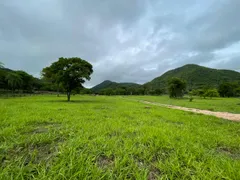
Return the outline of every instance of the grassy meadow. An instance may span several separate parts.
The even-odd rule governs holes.
[[[0,179],[51,179],[55,180],[84,179],[203,179],[240,179],[240,123],[225,120],[214,117],[155,106],[147,105],[129,99],[142,99],[177,105],[188,106],[207,109],[212,108],[217,111],[240,112],[239,106],[235,105],[239,101],[232,99],[222,99],[204,100],[196,99],[192,102],[181,100],[170,100],[165,97],[123,97],[87,96],[72,96],[72,102],[66,102],[66,97],[46,96],[33,96],[29,97],[10,98],[0,99]]]
[[[240,114],[240,98],[217,98],[215,97],[211,99],[209,98],[203,99],[205,98],[196,97],[192,97],[194,98],[192,102],[189,102],[189,98],[187,97],[178,99],[170,98],[166,95],[162,96],[128,96],[129,99],[136,100],[143,100],[151,102],[157,102],[159,103],[173,105],[200,109],[213,111],[228,112]]]

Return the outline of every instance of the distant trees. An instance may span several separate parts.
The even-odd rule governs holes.
[[[21,85],[20,89],[27,90],[27,91],[31,91],[33,89],[34,81],[35,80],[33,76],[28,74],[29,73],[27,73],[23,71],[16,71],[15,74],[19,76],[22,82]]]
[[[83,88],[80,90],[80,94],[93,94],[92,90],[87,88]]]
[[[47,67],[42,70],[42,75],[48,79],[51,79],[53,83],[60,85],[61,84],[66,91],[67,93],[67,100],[70,101],[71,93],[74,89],[83,87],[82,85],[86,80],[90,80],[90,76],[93,72],[93,68],[91,64],[88,62],[82,59],[77,57],[69,58],[65,58],[61,57],[58,61],[51,64],[51,66]]]
[[[42,87],[42,83],[40,79],[34,77],[23,71],[14,71],[9,69],[1,68],[0,69],[0,89],[5,90],[10,90],[13,92],[15,92],[17,90],[23,92],[31,92],[36,89],[37,90],[41,89]]]
[[[9,73],[7,74],[5,79],[7,83],[8,89],[11,89],[13,91],[16,89],[20,89],[21,85],[22,87],[23,81],[21,78],[21,76],[20,76],[16,73]]]
[[[173,78],[168,81],[168,88],[165,83],[164,85],[152,86],[147,83],[143,85],[139,85],[134,83],[117,83],[109,81],[106,81],[107,85],[100,87],[97,89],[91,89],[83,88],[82,84],[87,80],[89,80],[92,72],[92,65],[86,61],[79,58],[61,58],[56,62],[52,63],[52,65],[43,69],[41,78],[36,78],[24,71],[19,70],[15,71],[4,67],[4,64],[0,62],[0,93],[31,93],[35,91],[40,91],[67,92],[68,101],[70,98],[71,94],[86,94],[115,95],[160,95],[169,93],[170,98],[175,98],[182,97],[186,91],[186,82],[178,78]],[[198,84],[198,86],[191,86],[190,83],[195,83],[190,80],[189,86],[191,87],[190,96],[198,96],[204,98],[209,97],[209,98],[221,96],[222,97],[240,97],[240,81],[230,82],[219,82],[219,86],[206,83],[207,84]],[[103,87],[108,87],[104,89]],[[200,89],[193,89],[198,88]]]
[[[206,91],[204,95],[206,96],[204,97],[211,97],[209,98],[215,97],[219,97],[219,93],[218,93],[217,89],[210,89]]]
[[[168,87],[169,97],[172,98],[176,98],[183,97],[184,93],[184,92],[186,89],[186,82],[178,78],[171,78],[168,83]]]
[[[240,85],[238,83],[234,82],[225,82],[227,83],[223,83],[218,87],[218,91],[221,97],[233,97],[240,96],[239,89],[240,89]]]
[[[150,89],[144,88],[140,86],[138,87],[123,87],[111,88],[107,88],[103,89],[98,92],[97,93],[101,95],[109,95],[107,96],[116,95],[161,95],[165,92],[164,89]]]

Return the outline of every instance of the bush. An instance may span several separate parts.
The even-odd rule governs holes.
[[[210,89],[206,91],[204,95],[206,97],[211,97],[209,98],[215,97],[219,97],[219,93],[218,93],[217,89]]]

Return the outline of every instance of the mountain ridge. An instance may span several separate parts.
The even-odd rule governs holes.
[[[106,80],[99,84],[91,88],[94,92],[98,92],[102,90],[103,89],[111,88],[112,89],[120,88],[139,87],[143,87],[149,89],[166,89],[167,87],[168,80],[173,77],[176,77],[185,80],[187,83],[187,87],[189,90],[194,89],[208,87],[214,88],[218,87],[221,83],[226,82],[230,82],[239,81],[240,83],[240,73],[236,71],[232,70],[224,69],[216,69],[198,65],[196,64],[187,64],[180,67],[175,68],[168,71],[148,82],[142,85],[135,83],[128,82],[124,83],[114,82],[115,81]]]
[[[186,64],[186,65],[170,70],[155,78],[151,81],[143,84],[149,88],[154,88],[152,89],[166,87],[169,79],[173,77],[176,77],[182,79],[186,81],[189,89],[203,88],[204,86],[215,87],[219,86],[221,83],[226,82],[240,81],[240,73],[236,71],[232,70],[224,69],[218,69],[210,68],[194,64]]]
[[[101,83],[91,88],[92,91],[95,92],[100,92],[101,90],[110,88],[112,89],[123,88],[136,87],[140,87],[141,85],[136,83],[126,82],[121,82],[121,83],[108,80],[106,80]]]

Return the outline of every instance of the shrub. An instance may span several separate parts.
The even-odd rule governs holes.
[[[219,97],[219,93],[218,93],[217,89],[210,89],[206,91],[204,95],[206,96],[204,97],[211,97],[209,98],[215,97]]]

